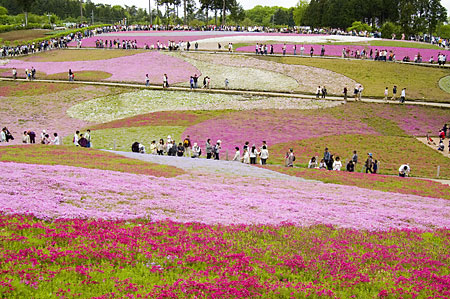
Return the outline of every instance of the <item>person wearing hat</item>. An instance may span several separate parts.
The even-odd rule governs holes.
[[[372,153],[368,153],[368,157],[365,163],[366,173],[371,172],[369,173],[373,173],[372,166],[373,168],[373,158]]]

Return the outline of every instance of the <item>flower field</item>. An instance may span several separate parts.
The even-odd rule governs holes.
[[[240,110],[267,109],[313,109],[338,106],[341,102],[333,102],[310,100],[269,97],[250,97],[239,95],[213,94],[194,92],[171,92],[151,90],[143,90],[135,92],[125,93],[93,99],[94,100],[84,102],[69,108],[67,112],[69,116],[87,121],[96,122],[106,122],[152,112],[162,111],[193,110],[223,110],[227,109]]]
[[[449,297],[449,268],[448,249],[450,237],[448,230],[423,231],[419,230],[392,230],[385,232],[372,232],[317,226],[302,228],[287,224],[279,226],[248,226],[242,225],[216,226],[194,223],[124,221],[82,220],[61,220],[49,223],[27,216],[10,216],[0,215],[0,221],[2,246],[0,253],[2,258],[0,282],[0,292],[6,297],[40,297],[55,296],[168,298],[190,297],[227,298],[252,298],[333,297],[344,298]]]
[[[199,72],[196,68],[182,60],[162,54],[158,52],[150,52],[141,53],[129,56],[125,56],[102,60],[84,61],[33,62],[18,60],[9,60],[7,64],[0,65],[0,69],[10,69],[14,67],[18,69],[29,69],[33,66],[39,71],[48,75],[66,73],[71,69],[75,74],[75,79],[77,79],[77,72],[88,71],[100,71],[112,74],[107,80],[112,81],[139,82],[145,83],[145,76],[148,72],[151,83],[158,84],[162,84],[163,73],[167,73],[169,79],[169,83],[183,82],[188,81],[190,75]]]
[[[287,222],[302,226],[322,224],[345,228],[376,230],[385,230],[389,228],[416,228],[425,229],[450,227],[450,204],[449,200],[382,192],[346,186],[301,181],[273,180],[239,177],[209,177],[200,173],[169,178],[140,175],[128,173],[56,165],[52,166],[1,162],[2,172],[0,176],[3,183],[0,198],[0,211],[7,213],[31,214],[41,219],[72,218],[119,219],[150,219],[154,221],[169,219],[180,222],[197,222],[209,224],[268,224],[275,225]]]
[[[280,143],[311,138],[314,136],[333,136],[341,134],[377,134],[377,132],[370,128],[364,123],[357,120],[353,120],[349,119],[345,120],[337,119],[331,115],[321,116],[320,113],[311,113],[292,110],[259,110],[250,112],[244,111],[234,112],[217,117],[189,127],[184,133],[183,136],[189,135],[197,140],[205,140],[210,137],[213,140],[221,139],[223,148],[231,152],[237,146],[242,146],[246,141],[259,146],[263,140],[267,141],[269,146]]]
[[[247,56],[234,56],[216,54],[192,53],[182,53],[175,56],[182,58],[191,63],[201,70],[205,75],[209,74],[202,70],[208,66],[203,63],[207,62],[216,66],[221,65],[221,70],[226,66],[239,70],[237,74],[241,81],[243,76],[241,75],[242,71],[248,68],[269,71],[273,73],[283,74],[291,79],[295,79],[297,83],[295,90],[304,92],[315,93],[318,85],[327,87],[328,93],[341,95],[343,86],[354,87],[358,82],[338,73],[321,68],[298,65],[293,65],[277,63],[272,61],[258,59]],[[274,76],[267,84],[266,89],[285,90],[286,82]],[[261,77],[251,73],[249,82],[245,82],[246,88],[237,88],[240,89],[246,89],[253,85],[256,77],[260,81]],[[229,76],[229,71],[224,74]],[[229,81],[233,83],[234,79]],[[232,88],[236,88],[234,85]]]
[[[13,143],[0,142],[0,297],[15,298],[363,298],[450,298],[450,187],[433,180],[440,165],[440,178],[450,179],[450,159],[417,140],[415,136],[436,135],[444,123],[450,123],[450,113],[446,109],[412,106],[233,95],[194,91],[186,92],[30,82],[0,82],[0,125],[8,127],[16,138]],[[367,70],[366,61],[356,73],[354,61],[319,59],[255,58],[250,56],[181,52],[167,54],[160,52],[92,50],[91,61],[80,61],[85,50],[70,50],[13,62],[22,68],[35,66],[41,75],[63,78],[70,66],[80,78],[144,83],[145,73],[150,73],[152,82],[160,84],[163,73],[168,73],[170,85],[184,85],[194,73],[212,76],[212,87],[221,87],[226,76],[232,89],[315,92],[316,85],[326,85],[329,92],[339,94],[344,84],[351,88],[360,81],[370,92],[372,75],[358,76]],[[173,32],[123,32],[93,38],[139,39],[139,43],[167,35],[167,39],[199,40],[201,48],[229,40],[248,42],[256,38],[277,41],[339,42],[330,36],[248,34]],[[131,153],[131,144],[136,141],[145,145],[148,154],[151,140],[167,139],[168,134],[179,143],[187,135],[203,149],[201,159]],[[246,141],[259,147],[266,140],[270,154],[267,166],[248,165],[244,163],[203,159],[207,138],[222,141],[220,160],[231,160],[236,146],[242,148]],[[360,158],[355,173],[307,169],[306,165],[312,156],[322,157],[325,146],[342,158],[343,168],[355,149]],[[34,130],[39,135],[42,129],[60,134],[65,145],[19,145],[23,130]],[[415,92],[429,91],[433,96],[435,79],[445,77],[447,70],[433,70],[419,78],[430,77]],[[83,133],[90,128],[93,150],[74,146],[71,140],[76,129]],[[379,161],[379,174],[360,173],[368,151]],[[410,163],[412,178],[398,178],[398,168],[403,163]],[[293,168],[284,167],[285,152],[292,147],[296,156]],[[405,65],[394,65],[402,68],[396,76],[408,81],[415,72],[402,76]],[[10,72],[11,65],[5,64],[3,71]],[[333,61],[350,63],[346,67]]]
[[[211,63],[205,62],[201,60],[190,58],[193,55],[187,56],[176,54],[171,54],[170,56],[182,58],[187,62],[193,65],[200,70],[202,76],[209,76],[211,79],[211,88],[225,88],[225,79],[229,79],[229,88],[243,90],[275,91],[292,92],[298,90],[299,85],[296,80],[289,76],[270,70],[264,70],[257,68],[252,68],[248,66],[232,67],[234,66],[225,66],[222,62]],[[186,82],[178,85],[186,86]],[[199,83],[200,87],[202,83],[202,78]],[[195,57],[199,57],[202,55],[195,55]],[[222,55],[217,58],[222,59]]]
[[[66,146],[23,145],[19,146],[8,146],[0,147],[0,161],[4,162],[18,163],[28,163],[32,169],[35,164],[44,165],[62,165],[86,168],[89,169],[112,170],[120,172],[131,173],[141,175],[150,175],[156,177],[173,177],[184,173],[182,170],[174,167],[149,163],[143,163],[132,159],[128,159],[118,155],[96,150],[84,149],[72,146]]]

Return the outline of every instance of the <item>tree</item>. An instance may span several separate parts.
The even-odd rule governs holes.
[[[213,4],[213,1],[211,0],[200,0],[200,9],[205,11],[206,19],[206,24],[208,24],[209,20],[209,11],[211,8]]]
[[[294,9],[293,13],[293,17],[294,21],[297,26],[301,26],[306,11],[309,4],[307,0],[299,0],[299,1]]]
[[[20,6],[22,7],[25,17],[25,26],[29,25],[28,24],[28,13],[32,4],[36,1],[34,0],[14,0],[17,1]]]

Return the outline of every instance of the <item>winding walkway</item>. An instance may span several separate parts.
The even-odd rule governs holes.
[[[236,176],[241,176],[268,179],[277,179],[304,182],[313,182],[313,180],[307,180],[302,178],[291,176],[267,169],[237,162],[221,160],[210,160],[202,158],[198,159],[183,157],[164,156],[118,151],[114,151],[106,150],[109,152],[124,156],[130,158],[153,163],[173,166],[188,171],[199,171],[211,173],[226,174]]]
[[[279,97],[303,99],[315,99],[316,95],[298,93],[276,92],[253,91],[247,90],[217,89],[196,89],[192,90],[187,87],[171,87],[167,90],[174,91],[210,93],[220,94],[239,95],[258,96]],[[111,82],[87,81],[73,81],[72,84],[119,87],[144,89],[159,90],[163,90],[163,87],[159,85],[155,85],[145,86],[144,84]],[[404,104],[400,105],[412,105],[445,108],[450,108],[450,103],[440,102],[430,102],[406,100]],[[401,104],[397,101],[385,101],[381,99],[363,97],[360,102],[375,103]],[[62,83],[66,84],[69,82],[65,80],[53,80],[37,79],[32,82],[55,83]],[[0,81],[7,81],[30,82],[26,79],[17,79],[15,80],[11,78],[0,77]],[[344,101],[344,98],[339,96],[327,96],[325,100],[336,101]],[[350,97],[346,100],[349,102],[355,102],[354,98]]]

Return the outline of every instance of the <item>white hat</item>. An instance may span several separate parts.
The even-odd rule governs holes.
[[[46,133],[46,130],[44,129],[41,131],[44,133]]]
[[[222,140],[217,140],[217,144],[218,142],[220,145],[221,141]]]
[[[197,146],[197,143],[194,143],[194,147]]]

